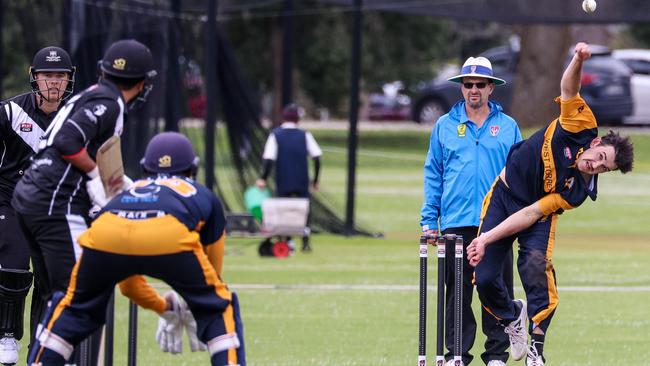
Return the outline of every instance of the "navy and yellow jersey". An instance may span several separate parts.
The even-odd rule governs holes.
[[[596,200],[597,174],[589,182],[585,182],[576,166],[576,159],[589,148],[592,140],[598,136],[596,119],[588,105],[579,94],[568,100],[555,99],[560,105],[560,116],[526,140],[514,145],[510,151],[506,164],[506,181],[514,197],[526,206],[540,200],[540,208],[544,214],[558,213],[581,205],[587,197]]]
[[[118,195],[105,206],[91,226],[78,240],[81,246],[119,254],[142,255],[160,255],[202,249],[202,245],[223,244],[223,237],[225,226],[225,217],[221,201],[208,189],[186,177],[161,175],[136,181],[133,188]]]

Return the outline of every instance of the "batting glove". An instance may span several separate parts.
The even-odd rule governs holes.
[[[162,351],[174,354],[182,352],[182,337],[183,325],[181,322],[181,309],[180,298],[175,292],[171,291],[165,294],[164,296],[171,309],[160,315],[156,335],[156,339]]]
[[[87,173],[87,176],[91,179],[86,182],[86,186],[87,192],[93,204],[100,207],[104,207],[109,201],[106,195],[102,181],[97,166],[94,169]]]
[[[181,297],[181,322],[183,326],[184,326],[188,336],[190,347],[192,352],[208,350],[206,344],[202,342],[198,339],[197,332],[197,324],[189,308],[183,299]]]

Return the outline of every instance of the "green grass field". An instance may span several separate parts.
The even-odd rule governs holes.
[[[314,253],[296,255],[285,260],[261,258],[257,255],[257,240],[248,238],[230,238],[227,243],[224,278],[239,293],[246,330],[246,343],[249,366],[324,365],[415,365],[417,358],[418,304],[418,259],[419,209],[422,202],[422,165],[428,143],[428,131],[361,131],[357,178],[356,220],[366,228],[386,234],[384,238],[344,237],[321,234],[313,236]],[[599,199],[562,216],[559,222],[554,258],[560,295],[560,303],[547,337],[545,351],[548,365],[650,365],[650,312],[650,253],[648,246],[650,227],[647,223],[650,206],[650,135],[637,133],[634,137],[637,158],[636,171],[624,176],[618,173],[604,174],[599,181]],[[324,151],[321,189],[324,195],[343,212],[346,180],[345,131],[315,130],[314,134]],[[190,353],[186,344],[183,355],[161,354],[154,339],[157,319],[153,313],[140,311],[137,361],[141,365],[187,365],[208,364],[207,353]],[[115,365],[126,365],[127,306],[124,299],[118,295]],[[429,361],[435,357],[435,295],[430,291],[428,346]],[[477,357],[482,352],[484,337],[479,330],[473,354]],[[435,285],[435,260],[430,260],[429,285]],[[475,295],[474,312],[479,315],[478,301]],[[478,358],[471,364],[482,364]]]

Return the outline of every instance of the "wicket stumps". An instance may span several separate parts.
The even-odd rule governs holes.
[[[436,354],[436,366],[443,366],[445,362],[444,355],[445,311],[445,266],[447,241],[452,241],[454,245],[454,276],[455,280],[454,293],[454,366],[462,366],[462,299],[463,293],[462,289],[463,277],[463,236],[452,234],[444,235],[421,235],[420,240],[419,253],[420,259],[419,336],[419,345],[418,366],[426,366],[426,327],[427,305],[428,245],[429,239],[437,242],[438,266],[437,287],[437,321]]]

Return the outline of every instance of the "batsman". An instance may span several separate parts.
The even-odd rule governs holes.
[[[145,99],[152,86],[152,79],[156,73],[151,52],[145,45],[134,40],[122,40],[114,43],[107,49],[100,63],[101,76],[98,82],[71,98],[58,112],[39,141],[38,150],[26,172],[15,188],[11,202],[17,214],[17,218],[28,245],[35,278],[43,297],[33,299],[32,309],[37,319],[41,319],[46,303],[55,291],[64,291],[68,287],[71,271],[82,251],[76,239],[90,223],[89,212],[92,205],[103,206],[107,200],[95,159],[98,148],[111,137],[122,133],[128,111]],[[98,337],[93,337],[90,358],[96,358],[99,348]],[[75,358],[78,364],[85,355],[79,351]],[[125,178],[122,186],[128,187],[132,182]]]
[[[245,365],[243,330],[237,297],[227,288],[220,275],[223,260],[225,217],[221,202],[211,191],[192,180],[197,170],[198,160],[188,139],[180,133],[168,132],[156,135],[149,143],[141,163],[146,177],[135,182],[133,188],[118,195],[105,206],[91,227],[77,239],[84,249],[73,270],[67,294],[56,293],[42,324],[42,331],[37,335],[38,343],[31,350],[28,364],[64,365],[76,345],[105,322],[106,307],[115,286],[123,280],[135,281],[143,275],[159,278],[171,286],[185,301],[196,321],[195,331],[199,340],[207,345],[212,366]],[[172,345],[181,339],[173,330],[180,330],[179,319],[168,311],[163,316],[161,329],[170,331],[157,337],[163,350],[166,342]],[[167,304],[176,307],[179,302],[166,295]],[[140,291],[147,290],[147,285],[138,287]]]

